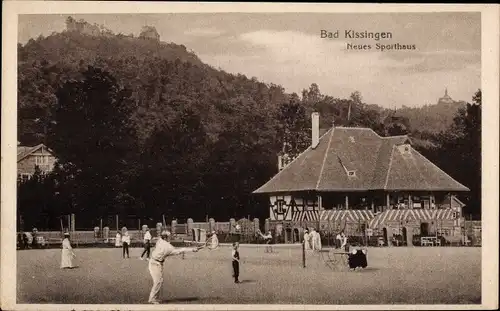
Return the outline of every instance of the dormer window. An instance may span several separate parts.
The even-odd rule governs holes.
[[[356,171],[347,171],[347,175],[350,177],[356,177]]]

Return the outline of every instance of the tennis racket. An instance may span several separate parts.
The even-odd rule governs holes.
[[[218,239],[216,235],[211,235],[213,236],[208,237],[206,241],[205,242],[187,241],[186,240],[183,242],[196,247],[199,249],[206,249],[213,250],[218,248],[219,247],[219,243]]]

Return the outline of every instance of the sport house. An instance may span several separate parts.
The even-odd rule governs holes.
[[[470,190],[452,178],[413,148],[409,136],[381,137],[370,128],[338,127],[334,126],[320,136],[319,121],[319,113],[315,112],[312,116],[312,145],[295,158],[283,163],[285,157],[279,157],[280,171],[266,183],[253,193],[268,194],[270,201],[270,215],[269,224],[275,228],[282,228],[287,242],[298,242],[305,226],[314,227],[324,232],[331,232],[345,228],[346,234],[370,237],[380,236],[384,238],[386,245],[393,235],[400,235],[403,244],[411,245],[413,235],[429,236],[437,234],[459,236],[463,222],[462,213],[463,204],[454,196],[459,192]]]

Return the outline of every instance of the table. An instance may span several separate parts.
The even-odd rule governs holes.
[[[428,246],[441,245],[440,240],[436,237],[421,237],[421,245],[424,246]]]
[[[349,253],[344,251],[332,249],[328,250],[329,249],[322,249],[321,251],[320,249],[320,254],[324,262],[327,266],[333,270],[343,270],[348,269],[348,259]],[[327,256],[326,258],[323,256]]]

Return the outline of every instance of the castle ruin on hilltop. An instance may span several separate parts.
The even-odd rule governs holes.
[[[152,39],[158,41],[160,40],[160,36],[155,27],[151,26],[143,26],[140,33],[139,38],[148,39]]]
[[[111,30],[107,28],[102,25],[95,24],[91,24],[82,19],[78,20],[73,19],[71,16],[66,19],[66,30],[70,32],[79,32],[79,33],[93,36],[110,35],[115,35]]]
[[[66,31],[71,32],[76,32],[87,35],[94,36],[111,36],[115,34],[109,29],[102,25],[95,24],[91,24],[82,19],[78,20],[78,21],[70,16],[66,20]],[[139,38],[146,39],[150,39],[158,41],[160,40],[160,36],[157,31],[155,27],[151,26],[143,26],[140,33]]]

